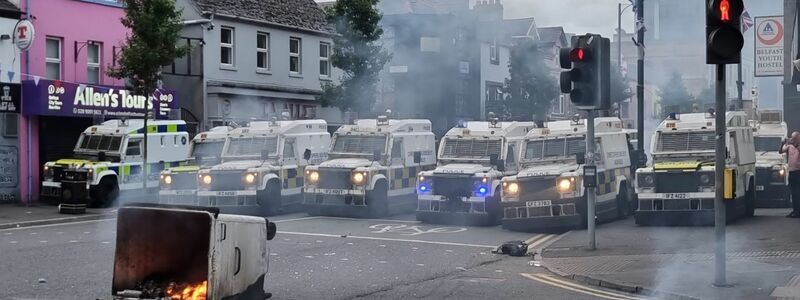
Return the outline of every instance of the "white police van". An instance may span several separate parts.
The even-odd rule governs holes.
[[[160,177],[159,203],[170,204],[195,204],[197,200],[197,173],[201,167],[209,167],[221,163],[222,150],[229,132],[233,128],[226,126],[218,126],[208,131],[197,134],[192,140],[190,157],[186,165],[166,169],[161,172]]]

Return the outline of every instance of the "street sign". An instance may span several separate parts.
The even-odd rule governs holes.
[[[32,22],[28,20],[19,20],[15,26],[13,33],[13,43],[22,51],[27,51],[32,47],[35,36],[35,31],[34,26]]]
[[[761,17],[755,17],[755,49],[754,53],[755,69],[755,77],[780,76],[784,76],[784,70],[783,63],[784,57],[784,25],[783,16],[765,16]]]

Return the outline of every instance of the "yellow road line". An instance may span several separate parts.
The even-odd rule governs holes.
[[[536,240],[541,238],[545,236],[544,234],[538,234],[526,240],[525,241],[526,244],[530,245]]]
[[[536,249],[537,246],[543,245],[548,241],[557,236],[553,234],[549,234],[551,235],[547,235],[542,238],[537,240],[533,243],[528,245],[528,249]]]
[[[629,296],[625,294],[606,291],[585,286],[565,281],[558,279],[553,276],[544,274],[537,274],[519,273],[524,277],[542,283],[563,289],[601,298],[615,300],[643,300],[647,298]]]

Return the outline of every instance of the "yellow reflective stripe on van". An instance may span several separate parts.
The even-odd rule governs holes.
[[[686,161],[684,162],[670,162],[654,163],[654,170],[692,170],[697,169],[700,163],[695,161]]]

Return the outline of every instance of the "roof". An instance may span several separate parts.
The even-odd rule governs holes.
[[[560,26],[556,27],[545,27],[537,28],[538,34],[541,41],[546,42],[553,42],[558,44],[562,43],[566,43],[566,38],[563,27]]]
[[[0,10],[5,11],[19,12],[21,10],[11,2],[8,0],[0,0]]]
[[[538,128],[533,130],[526,136],[529,138],[533,138],[545,136],[574,135],[584,135],[586,132],[586,119],[581,119],[577,124],[571,120],[567,120],[547,122],[545,128]],[[612,132],[622,132],[623,129],[622,122],[619,118],[613,117],[600,117],[595,119],[595,127],[597,133]]]
[[[466,127],[456,127],[449,130],[445,136],[461,136],[484,137],[504,137],[508,138],[519,137],[519,138],[523,137],[531,130],[536,127],[534,122],[500,122],[496,125],[490,125],[490,122],[484,121],[471,121],[466,123]]]
[[[709,113],[690,113],[686,114],[677,114],[675,120],[669,117],[660,123],[657,130],[660,131],[669,131],[685,129],[694,130],[698,129],[705,130],[714,128],[715,124],[715,116]],[[726,113],[727,127],[741,127],[750,126],[745,113],[740,111],[730,111]]]
[[[529,18],[515,19],[509,19],[503,20],[503,26],[507,34],[513,37],[530,36],[536,37],[537,32],[534,30],[536,29],[534,17]]]
[[[193,141],[218,140],[227,138],[228,133],[233,128],[226,126],[217,126],[208,131],[198,133],[193,139]]]
[[[327,123],[323,120],[293,120],[291,121],[258,121],[252,122],[246,127],[237,128],[232,130],[230,134],[233,135],[242,135],[247,133],[260,135],[267,134],[284,134],[313,133],[327,132]]]
[[[111,119],[113,120],[108,120],[99,125],[90,126],[84,130],[85,133],[114,134],[124,135],[129,134],[136,134],[139,130],[143,132],[144,124],[143,119],[130,119],[123,122],[118,119]],[[148,120],[148,127],[151,128],[151,132],[156,132],[160,133],[165,132],[186,132],[186,122],[182,120]],[[174,125],[173,130],[166,129],[167,125]]]
[[[386,123],[382,122],[379,123],[377,119],[358,119],[355,124],[343,125],[337,131],[337,133],[348,132],[354,132],[377,133],[390,132],[394,133],[399,132],[404,132],[431,133],[431,124],[430,120],[424,119],[388,119]]]
[[[314,0],[194,0],[203,13],[214,13],[234,17],[248,18],[254,20],[313,31],[329,33],[332,31],[328,25],[325,13]]]

